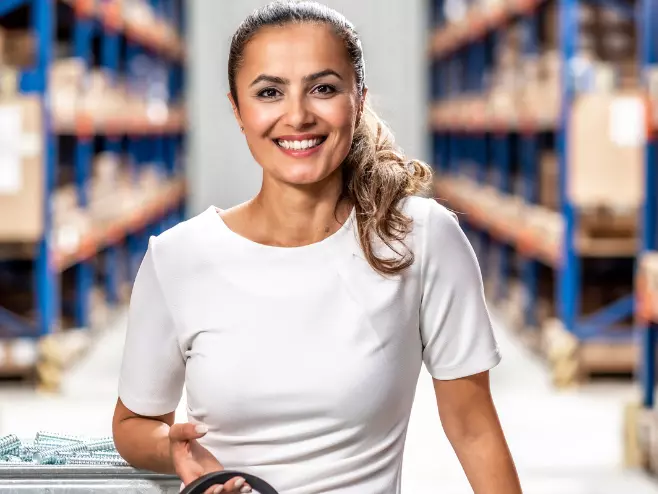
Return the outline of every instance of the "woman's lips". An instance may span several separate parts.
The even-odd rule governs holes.
[[[298,136],[284,136],[273,140],[278,148],[287,155],[298,158],[307,157],[319,151],[326,140],[326,136],[312,135],[302,135]]]

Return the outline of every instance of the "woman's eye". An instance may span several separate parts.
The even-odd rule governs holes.
[[[315,88],[314,87],[314,92],[323,95],[327,95],[331,94],[335,92],[335,88],[333,86],[329,85],[320,85]]]
[[[264,98],[268,99],[275,98],[278,94],[278,90],[277,90],[273,88],[266,88],[258,93],[258,96]]]

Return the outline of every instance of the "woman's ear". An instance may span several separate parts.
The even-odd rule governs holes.
[[[244,131],[244,127],[242,122],[237,104],[237,103],[234,99],[230,91],[227,95],[232,107],[234,115],[242,133]]]

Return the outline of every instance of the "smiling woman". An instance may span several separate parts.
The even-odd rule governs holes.
[[[227,468],[264,478],[281,494],[400,494],[404,440],[421,364],[433,375],[441,420],[476,493],[520,494],[520,487],[489,392],[488,373],[501,359],[483,295],[482,282],[475,255],[453,215],[435,201],[414,196],[428,185],[432,176],[426,164],[405,157],[382,122],[368,106],[363,51],[355,29],[340,13],[314,2],[277,1],[251,14],[240,26],[232,40],[228,68],[231,105],[252,154],[263,170],[262,190],[252,200],[227,210],[211,208],[151,240],[133,289],[114,429],[117,450],[136,467],[176,472],[187,486],[210,472]],[[184,384],[187,390],[188,424],[172,424]],[[249,492],[250,486],[241,478],[213,488],[217,492]]]
[[[254,158],[264,168],[264,179],[261,193],[255,202],[264,202],[274,182],[291,186],[313,185],[332,192],[327,202],[336,204],[338,220],[329,229],[331,234],[345,220],[350,208],[354,208],[360,240],[367,259],[374,269],[386,274],[401,272],[413,262],[413,253],[401,242],[410,229],[410,221],[401,210],[400,199],[425,190],[430,185],[431,171],[428,166],[416,160],[407,160],[394,144],[391,133],[368,105],[364,58],[360,39],[353,27],[346,19],[327,7],[307,2],[296,3],[291,10],[291,2],[275,2],[260,10],[243,22],[233,37],[228,64],[231,104]],[[393,250],[394,256],[382,257],[372,246],[377,238]],[[232,227],[239,228],[230,211],[223,217]],[[339,191],[338,202],[331,196]]]

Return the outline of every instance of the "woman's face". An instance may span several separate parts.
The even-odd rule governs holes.
[[[363,107],[363,98],[358,94],[355,75],[344,44],[328,26],[312,24],[292,25],[262,29],[245,47],[243,64],[238,71],[236,81],[239,110],[232,101],[236,117],[246,137],[248,145],[256,161],[263,167],[265,174],[278,181],[295,185],[304,185],[320,182],[336,171],[349,152],[357,119]]]

